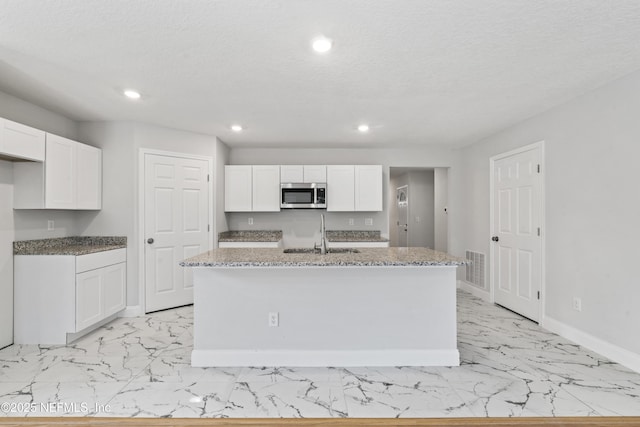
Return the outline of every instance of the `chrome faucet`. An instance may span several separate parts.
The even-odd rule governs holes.
[[[321,236],[321,240],[320,245],[314,244],[314,249],[320,249],[320,253],[324,256],[327,252],[326,243],[326,236],[325,219],[324,214],[321,214],[321,228],[320,232]]]

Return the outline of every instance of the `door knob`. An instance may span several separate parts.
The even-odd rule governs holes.
[[[492,241],[497,242],[499,241],[499,237],[497,236],[493,236],[491,239]]]
[[[153,238],[149,238],[148,240],[147,238],[147,242],[148,244],[152,244],[154,243],[154,239]]]

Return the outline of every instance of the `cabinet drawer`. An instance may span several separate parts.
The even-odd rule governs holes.
[[[112,250],[77,256],[76,259],[76,273],[79,273],[115,264],[127,261],[126,260],[126,248]]]

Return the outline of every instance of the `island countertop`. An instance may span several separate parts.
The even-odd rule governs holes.
[[[418,247],[400,248],[395,247],[391,248],[359,248],[357,253],[329,253],[324,255],[309,253],[284,253],[282,248],[229,248],[215,249],[187,259],[179,264],[186,267],[315,267],[348,266],[358,267],[379,266],[458,266],[466,264],[467,260],[427,248]]]

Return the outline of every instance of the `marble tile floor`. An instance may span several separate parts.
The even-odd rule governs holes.
[[[103,416],[148,417],[462,417],[640,415],[640,375],[540,328],[534,323],[461,291],[458,295],[459,346],[462,362],[461,367],[314,368],[192,368],[189,361],[192,344],[192,307],[184,307],[135,318],[121,318],[68,346],[13,346],[0,350],[0,416]]]

